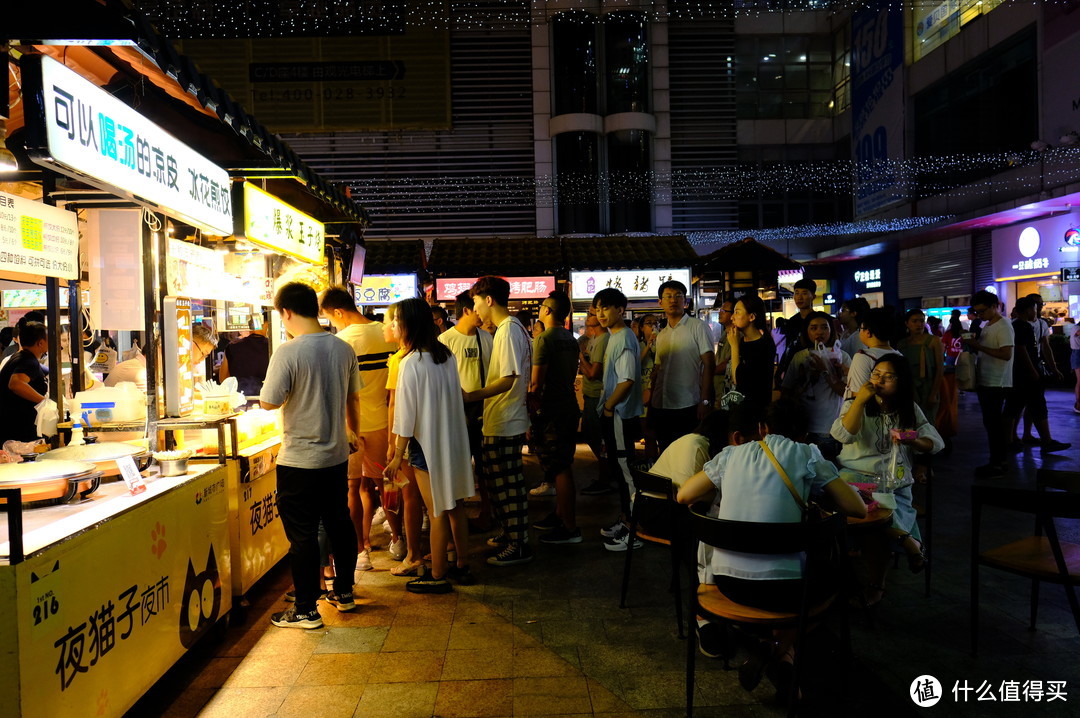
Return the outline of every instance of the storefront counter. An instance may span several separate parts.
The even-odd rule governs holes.
[[[193,465],[184,477],[146,478],[146,491],[133,497],[122,482],[106,484],[83,502],[23,511],[24,561],[0,565],[0,672],[5,678],[0,689],[0,716],[46,716],[69,715],[121,716],[190,648],[231,610],[231,557],[227,516],[226,467],[219,464]],[[0,554],[8,555],[6,520],[0,524]]]

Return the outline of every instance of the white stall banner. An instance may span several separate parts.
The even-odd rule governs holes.
[[[79,278],[79,236],[77,215],[72,212],[6,193],[0,192],[0,270],[73,280]]]

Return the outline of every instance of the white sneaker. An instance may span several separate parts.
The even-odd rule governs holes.
[[[372,518],[371,526],[374,527],[384,524],[386,521],[386,516],[382,506],[377,508],[377,509]]]
[[[365,549],[358,554],[354,578],[354,583],[359,583],[360,579],[360,575],[364,572],[372,570],[373,566],[370,560],[370,554],[369,550]]]
[[[608,527],[600,529],[600,533],[603,538],[608,539],[614,538],[623,531],[628,531],[627,527],[620,521],[616,521],[615,523]]]
[[[407,553],[407,547],[405,542],[402,538],[397,540],[391,540],[387,549],[389,554],[394,560],[399,561],[403,560]]]
[[[604,543],[605,550],[615,552],[624,552],[628,550],[629,545],[631,538],[629,531],[625,526],[615,537],[607,539]],[[633,547],[635,550],[643,547],[643,542],[636,537],[633,537]]]
[[[535,497],[556,496],[556,487],[548,482],[543,482],[529,491],[529,495]]]

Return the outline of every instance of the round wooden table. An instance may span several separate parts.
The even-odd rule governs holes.
[[[865,518],[847,517],[847,525],[850,530],[861,531],[865,531],[885,526],[891,523],[891,519],[893,514],[893,510],[879,506],[869,513]]]

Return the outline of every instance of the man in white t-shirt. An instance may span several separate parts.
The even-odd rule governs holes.
[[[1025,299],[1032,302],[1036,305],[1035,318],[1029,322],[1034,332],[1038,356],[1038,364],[1035,368],[1039,373],[1039,382],[1045,385],[1046,379],[1042,372],[1044,367],[1056,381],[1060,381],[1064,378],[1057,366],[1049,340],[1052,331],[1047,321],[1041,317],[1044,304],[1042,296],[1037,293],[1026,295]],[[1059,443],[1053,441],[1048,434],[1045,438],[1041,434],[1037,440],[1032,433],[1032,421],[1025,410],[1024,415],[1024,423],[1023,442],[1028,444]]]
[[[532,338],[528,331],[507,309],[510,287],[506,279],[487,275],[479,279],[470,290],[474,304],[474,310],[484,323],[492,322],[497,326],[485,386],[474,391],[463,393],[466,403],[479,400],[484,401],[481,476],[487,486],[497,517],[503,525],[504,533],[490,542],[497,546],[506,543],[497,554],[486,559],[491,566],[507,566],[525,563],[534,559],[528,543],[528,507],[522,457],[522,449],[529,423],[526,405],[526,396],[532,361]]]
[[[457,295],[455,313],[456,323],[439,335],[439,341],[448,347],[455,356],[460,381],[463,392],[473,392],[486,386],[488,368],[493,352],[493,338],[491,334],[481,329],[483,323],[474,309],[473,300],[468,290]],[[466,423],[471,453],[479,477],[482,458],[482,420],[484,401],[478,400],[465,404]],[[475,525],[481,530],[489,530],[491,517],[491,503],[486,487],[481,480],[479,493],[481,500],[480,514]]]
[[[1000,304],[997,296],[983,289],[972,296],[972,313],[984,321],[978,338],[964,339],[964,344],[977,353],[976,375],[977,379],[977,393],[989,442],[990,460],[988,464],[975,468],[975,475],[978,479],[1004,476],[1009,440],[1009,428],[1005,419],[1005,403],[1012,385],[1013,367],[1014,329],[1009,321],[1004,321],[999,309]]]
[[[713,384],[715,361],[712,338],[706,324],[698,319],[686,314],[686,287],[680,282],[672,280],[661,284],[658,291],[659,302],[665,313],[667,324],[657,335],[655,361],[651,377],[649,424],[655,432],[661,452],[676,439],[690,432],[711,410],[714,389]]]
[[[372,321],[359,312],[352,294],[343,287],[331,287],[321,296],[320,311],[336,330],[336,336],[350,345],[354,351],[363,386],[360,392],[360,414],[357,450],[350,453],[348,465],[349,507],[356,533],[361,542],[358,556],[356,581],[360,582],[359,573],[373,568],[370,559],[372,522],[376,507],[375,489],[381,490],[383,483],[381,462],[388,453],[388,422],[387,359],[398,347],[384,339],[382,323]],[[391,534],[391,542],[388,549],[395,559],[402,558],[405,551],[399,514],[384,511]]]

